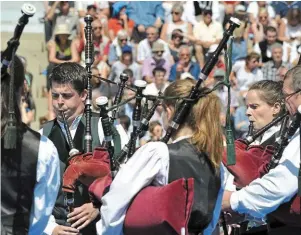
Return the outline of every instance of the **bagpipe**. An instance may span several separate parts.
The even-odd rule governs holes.
[[[126,84],[127,79],[121,77],[118,91],[114,101],[113,107],[107,108],[107,100],[104,96],[99,98],[95,101],[100,108],[100,114],[105,137],[104,142],[101,148],[95,148],[92,154],[91,139],[91,87],[90,80],[92,76],[91,71],[93,49],[91,29],[92,16],[86,16],[85,19],[86,24],[85,31],[86,40],[85,53],[86,68],[88,73],[88,95],[86,100],[85,109],[86,118],[85,153],[79,153],[73,150],[74,154],[70,154],[69,165],[64,173],[63,182],[63,190],[66,194],[69,210],[72,210],[72,206],[74,201],[73,196],[76,181],[79,181],[89,187],[89,192],[94,205],[100,207],[102,197],[109,188],[110,183],[120,168],[135,152],[137,139],[146,128],[157,107],[161,104],[162,99],[182,99],[181,103],[178,107],[172,122],[165,135],[161,141],[167,143],[174,131],[176,131],[183,122],[194,102],[209,93],[205,93],[200,94],[199,89],[202,83],[207,77],[215,65],[221,52],[227,45],[228,39],[232,36],[233,32],[239,25],[239,21],[234,18],[230,18],[230,24],[217,48],[205,65],[201,73],[196,85],[191,91],[188,97],[165,97],[161,94],[157,97],[147,96],[143,95],[143,90],[147,84],[143,81],[136,81],[133,88],[128,87]],[[161,234],[188,234],[188,230],[187,226],[190,216],[194,193],[193,188],[193,179],[180,179],[162,187],[155,187],[149,186],[141,190],[129,206],[125,220],[124,229],[124,234],[154,234],[154,232]],[[111,148],[111,123],[113,123],[116,115],[115,109],[135,98],[136,100],[133,110],[133,129],[130,140],[116,157],[113,156]],[[122,102],[121,99],[124,88],[132,89],[136,96]],[[146,108],[142,109],[142,102],[143,97],[153,101],[153,104],[149,110],[145,101]],[[108,111],[114,111],[111,120],[108,115]],[[69,142],[72,150],[72,141],[70,138]],[[114,82],[98,78],[109,83]],[[233,135],[229,142],[233,144]],[[210,92],[217,89],[216,85]],[[172,209],[173,213],[169,213]]]
[[[1,80],[6,77],[7,70],[10,66],[12,69],[10,73],[9,96],[9,102],[8,106],[9,112],[9,118],[6,132],[4,138],[4,149],[12,149],[16,148],[17,136],[17,132],[15,110],[14,104],[15,100],[15,94],[14,96],[15,87],[15,75],[16,71],[14,71],[14,64],[12,67],[11,62],[15,63],[14,62],[14,58],[20,43],[19,41],[25,26],[28,22],[30,17],[34,15],[37,9],[33,5],[29,4],[23,4],[21,10],[22,16],[19,18],[17,26],[15,28],[13,37],[7,42],[7,47],[1,54]]]

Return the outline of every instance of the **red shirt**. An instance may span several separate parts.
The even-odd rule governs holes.
[[[119,20],[120,19],[114,18],[110,18],[108,22],[108,26],[109,30],[113,30],[114,34],[115,37],[120,29],[121,30],[124,29],[122,25]],[[133,20],[129,19],[128,22],[128,27],[129,29],[133,29],[135,24]]]

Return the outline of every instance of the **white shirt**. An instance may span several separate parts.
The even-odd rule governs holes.
[[[230,199],[231,209],[240,213],[246,213],[257,218],[261,218],[274,211],[282,204],[291,200],[293,196],[297,193],[298,187],[298,175],[300,160],[300,133],[297,131],[284,151],[278,166],[276,168],[272,169],[265,175],[261,178],[255,180],[247,186],[232,194]]]
[[[46,235],[51,235],[55,227],[58,226],[53,215],[52,214],[44,231],[44,233]],[[72,138],[74,138],[78,125],[81,120],[82,115],[81,115],[76,118],[75,119],[69,128]],[[98,124],[98,134],[100,142],[101,144],[105,136],[104,135],[101,120],[101,118],[100,117]],[[121,148],[123,148],[126,143],[127,145],[128,140],[129,140],[128,136],[122,133],[120,134],[121,142]],[[67,138],[66,130],[63,123],[59,121],[58,122],[67,140]],[[116,126],[117,131],[119,132],[121,127],[123,129],[121,125],[119,126],[118,124],[118,129]],[[44,129],[40,129],[39,132],[42,133]],[[59,181],[60,179],[60,172],[59,174]],[[112,140],[112,145],[114,145],[113,141]],[[52,213],[52,209],[51,211],[50,215]]]
[[[147,39],[147,38],[139,42],[137,52],[137,61],[144,61],[146,58],[151,57],[152,57],[152,50],[150,45]],[[157,39],[157,42],[162,43],[164,46],[164,52],[162,57],[165,58],[169,58],[170,56],[170,51],[168,45],[165,41],[161,39]]]
[[[255,1],[251,2],[250,2],[247,9],[247,12],[253,14],[254,18],[256,19],[258,18],[259,8],[258,3]],[[269,5],[269,3],[267,3],[266,8],[268,12],[269,17],[273,19],[274,17],[275,19],[275,12],[272,6]]]
[[[123,225],[125,218],[127,209],[131,201],[138,192],[147,185],[163,186],[168,184],[169,162],[169,151],[167,145],[162,142],[150,142],[138,149],[125,165],[122,166],[111,185],[110,190],[102,199],[101,216],[101,222],[97,223],[98,230],[104,235],[123,235]],[[210,235],[215,228],[220,214],[223,191],[224,191],[225,181],[224,168],[221,166],[221,172],[222,186],[219,192],[217,201],[214,210],[213,219],[204,231],[203,235]],[[187,138],[188,137],[183,137],[180,139]],[[180,138],[175,141],[173,142],[179,141]]]
[[[51,216],[52,212],[57,196],[60,184],[60,169],[59,158],[57,150],[53,143],[46,136],[41,136],[40,141],[38,156],[37,168],[36,175],[36,183],[34,189],[34,197],[32,206],[30,214],[29,235],[43,234],[42,233],[46,226],[50,215]]]
[[[237,89],[240,91],[244,91],[248,90],[250,86],[254,83],[258,81],[263,80],[263,75],[262,71],[258,68],[255,69],[251,72],[246,72],[245,67],[245,61],[237,61],[233,66],[232,71],[235,72],[237,83]]]

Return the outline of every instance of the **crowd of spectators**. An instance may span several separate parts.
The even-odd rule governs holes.
[[[228,20],[233,16],[241,20],[241,26],[234,31],[233,46],[231,61],[233,65],[230,77],[232,86],[231,91],[231,115],[236,137],[244,136],[248,128],[248,121],[245,115],[246,108],[244,100],[247,89],[255,82],[263,79],[274,80],[281,80],[287,70],[297,63],[300,54],[301,32],[301,1],[294,1],[191,1],[121,1],[79,1],[75,2],[61,1],[45,2],[45,39],[47,43],[49,65],[47,69],[48,76],[54,66],[67,61],[79,63],[85,66],[84,58],[85,40],[84,30],[85,24],[84,17],[89,13],[94,19],[92,24],[94,52],[93,74],[118,83],[120,74],[126,72],[129,76],[128,85],[132,86],[135,80],[145,80],[148,84],[143,93],[157,96],[159,91],[163,92],[170,82],[180,79],[192,78],[198,79],[200,71],[223,37],[223,33],[228,26]],[[102,94],[113,100],[116,93],[117,87],[94,78],[92,83],[93,87],[93,101]],[[223,53],[219,57],[216,65],[204,85],[211,87],[224,78],[226,69]],[[158,139],[158,135],[162,135],[162,108],[158,107],[151,124],[149,133],[141,140]],[[130,102],[119,111],[119,121],[131,132],[131,115],[134,102]],[[217,92],[225,105],[228,95],[226,87],[221,87]],[[126,90],[123,98],[127,98],[135,94],[130,90]],[[53,118],[50,102],[52,97],[49,95],[49,119]],[[220,116],[225,120],[226,106]],[[97,107],[93,106],[95,112]]]

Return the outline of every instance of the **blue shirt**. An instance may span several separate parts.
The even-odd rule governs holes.
[[[164,17],[164,10],[162,6],[162,2],[160,1],[130,1],[127,6],[127,13],[130,19],[134,21],[136,26],[139,25],[143,25],[146,27],[154,25],[155,22],[157,18],[160,18],[163,23]]]
[[[191,66],[190,64],[189,73],[196,79],[198,79],[198,77],[201,71],[201,69],[199,65],[200,64],[198,64],[194,62],[190,62]],[[169,79],[170,83],[171,82],[175,81],[177,76],[177,72],[176,69],[179,62],[178,62],[174,64],[171,68]]]
[[[286,16],[289,9],[293,8],[297,8],[301,9],[301,2],[299,1],[297,1],[291,2],[290,6],[287,2],[283,1],[272,1],[271,6],[274,8],[276,15],[280,15],[281,18]]]
[[[241,42],[237,42],[233,41],[232,52],[232,63],[234,64],[237,60],[246,58],[247,54],[248,54],[247,51],[247,42],[244,40],[239,41]]]

